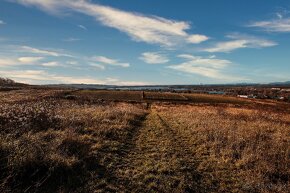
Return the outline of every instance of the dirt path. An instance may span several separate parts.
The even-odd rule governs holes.
[[[195,191],[201,192],[201,188],[199,185],[199,181],[201,177],[197,171],[196,173],[196,162],[193,155],[188,146],[186,139],[182,138],[175,133],[173,129],[166,124],[157,112],[152,111],[147,117],[143,124],[128,146],[128,152],[122,159],[116,168],[115,175],[120,192],[190,192]]]

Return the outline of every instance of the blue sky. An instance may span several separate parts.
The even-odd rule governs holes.
[[[117,1],[113,0],[1,0],[0,5],[0,76],[31,84],[72,83],[133,85],[156,84],[182,84],[256,82],[262,83],[290,80],[290,0],[245,0],[241,1],[225,0],[185,0],[181,1],[173,0],[148,0],[144,1],[128,0]]]

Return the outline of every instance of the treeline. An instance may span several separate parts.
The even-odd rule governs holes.
[[[0,77],[0,83],[1,87],[3,85],[14,85],[17,83],[13,80],[8,78],[4,78]]]
[[[24,87],[28,86],[27,84],[19,83],[11,79],[7,78],[0,77],[0,91],[7,91],[21,89]]]

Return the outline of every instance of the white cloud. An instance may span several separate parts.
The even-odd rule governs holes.
[[[152,83],[147,82],[133,81],[119,81],[115,83],[115,85],[126,86],[138,86],[151,85]]]
[[[0,58],[0,66],[10,66],[25,65],[29,65],[34,64],[39,61],[43,59],[42,57],[22,57],[18,58],[11,57],[7,58]]]
[[[2,20],[0,20],[0,25],[2,25],[7,24]]]
[[[290,18],[283,18],[281,14],[279,17],[279,19],[275,19],[267,21],[261,21],[253,22],[248,25],[248,27],[255,27],[260,28],[266,31],[273,32],[280,32],[289,33],[290,31]]]
[[[187,39],[189,43],[198,44],[202,42],[206,41],[210,38],[204,35],[195,34],[197,35],[192,35],[187,38]]]
[[[20,46],[18,49],[23,52],[25,52],[35,54],[44,55],[58,57],[62,56],[69,57],[73,57],[73,56],[66,54],[56,51],[48,50],[40,49],[27,46]]]
[[[74,38],[70,37],[70,38],[63,39],[63,41],[68,42],[74,42],[82,40],[78,38]]]
[[[224,68],[232,63],[231,61],[227,60],[211,58],[204,58],[200,56],[184,55],[183,53],[182,55],[178,55],[178,57],[182,58],[189,59],[189,60],[190,61],[185,63],[188,64],[196,66],[200,66],[204,67],[205,66],[215,68]],[[185,64],[184,62],[183,64]]]
[[[72,65],[78,65],[78,61],[68,61],[65,63]]]
[[[277,43],[272,41],[257,37],[238,34],[231,34],[226,37],[232,39],[232,40],[221,42],[216,43],[213,47],[207,48],[202,51],[204,51],[213,53],[214,52],[230,52],[237,49],[244,48],[259,48],[276,46],[278,44]]]
[[[181,54],[183,55],[178,55],[178,57],[186,59],[187,61],[180,64],[168,66],[168,68],[179,71],[192,74],[197,74],[206,77],[214,79],[225,80],[232,81],[237,80],[241,80],[241,78],[232,76],[230,75],[224,75],[223,70],[227,67],[233,63],[229,60],[219,59],[208,57],[194,56],[186,54]]]
[[[180,58],[182,58],[192,60],[196,58],[197,57],[192,55],[186,54],[181,54],[177,56]]]
[[[118,82],[120,80],[118,78],[114,78],[110,77],[105,79],[107,80],[105,81],[110,82]]]
[[[5,77],[7,77],[17,81],[17,82],[21,82],[31,84],[42,84],[53,83],[57,84],[61,83],[68,84],[104,84],[125,85],[131,86],[136,85],[148,85],[151,84],[147,82],[129,81],[124,81],[114,78],[107,78],[103,80],[96,79],[91,77],[66,76],[62,75],[52,74],[47,72],[43,70],[13,70],[1,71],[0,69],[0,76]]]
[[[16,60],[18,59],[4,58],[0,58],[0,66],[7,66],[14,65],[18,63],[20,62]]]
[[[89,64],[89,65],[95,68],[103,70],[105,69],[105,66],[100,64],[92,63]]]
[[[98,62],[104,63],[107,64],[111,64],[118,63],[118,60],[112,59],[102,56],[94,56],[92,59]]]
[[[84,30],[88,30],[87,29],[86,27],[82,25],[78,25],[78,27]]]
[[[142,56],[138,58],[149,64],[160,64],[169,62],[169,59],[165,56],[157,52],[144,52],[146,53],[142,53]]]
[[[109,58],[102,56],[95,56],[90,59],[95,62],[99,62],[105,64],[111,65],[114,66],[118,66],[126,68],[130,66],[130,64],[128,63],[120,63],[119,60],[117,60]]]
[[[29,63],[27,64],[32,63],[38,62],[38,61],[43,59],[43,57],[22,57],[18,58],[18,61],[21,63]]]
[[[280,20],[281,18],[282,20],[283,16],[281,13],[277,12],[276,15]]]
[[[206,40],[208,38],[203,35],[192,35],[185,32],[191,28],[188,22],[171,20],[155,16],[148,16],[136,13],[124,11],[107,6],[103,6],[92,2],[87,0],[61,0],[63,1],[55,0],[13,0],[16,2],[29,6],[35,6],[51,13],[60,13],[60,10],[71,10],[88,15],[93,17],[104,25],[110,27],[117,29],[125,33],[130,36],[133,40],[138,41],[154,44],[158,44],[164,46],[174,46],[180,42],[189,43],[198,43]]]
[[[61,83],[65,83],[78,84],[105,84],[105,82],[104,81],[89,77],[85,78],[87,77],[78,77],[64,76],[52,75],[54,76],[49,76],[50,79],[48,80],[52,80],[51,79]]]
[[[126,86],[137,86],[148,85],[153,84],[148,82],[132,81],[124,81],[120,80],[117,78],[112,78],[108,77],[110,78],[106,78],[106,83],[109,84],[113,85]]]
[[[64,66],[60,64],[60,63],[56,61],[54,61],[50,62],[43,63],[40,65],[47,67],[53,67]]]
[[[62,83],[81,84],[79,83],[90,84],[104,84],[105,82],[101,80],[96,79],[89,77],[76,77],[59,75],[53,74],[49,74],[48,72],[41,70],[12,70],[8,71],[0,71],[0,76],[11,78],[17,81],[24,82],[32,84],[36,84],[37,83],[39,84],[47,82]]]
[[[169,68],[183,72],[195,74],[198,74],[207,77],[217,79],[225,79],[223,75],[216,69],[214,69],[206,67],[197,66],[193,66],[189,64],[181,64],[179,65],[169,66]]]

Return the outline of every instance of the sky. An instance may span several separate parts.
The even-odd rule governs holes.
[[[198,84],[259,83],[290,81],[290,0],[243,0],[238,1],[228,0],[148,0],[144,1],[128,0],[119,1],[115,0],[0,0],[0,77],[11,78],[17,81],[32,84],[78,83],[93,84],[124,85]]]

